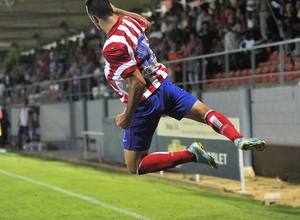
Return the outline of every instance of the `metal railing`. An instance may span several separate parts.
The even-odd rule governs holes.
[[[171,75],[171,79],[181,86],[188,90],[198,93],[212,88],[225,89],[236,86],[243,86],[254,87],[261,83],[268,83],[284,85],[285,83],[289,83],[289,75],[290,77],[290,82],[294,82],[300,78],[300,57],[300,42],[300,38],[297,39],[251,47],[247,49],[241,49],[191,57],[170,61],[162,62],[170,69]],[[113,92],[99,77],[92,74],[84,76],[68,78],[59,80],[49,81],[23,86],[17,86],[6,91],[7,99],[10,102],[18,102],[23,97],[28,97],[35,100],[35,102],[55,102],[67,100],[71,100],[75,101],[82,98],[95,99],[102,97],[114,97]],[[277,55],[270,62],[270,56],[275,53]],[[175,69],[179,67],[181,71],[176,73]]]
[[[290,74],[294,74],[298,77],[300,73],[299,58],[296,56],[300,56],[300,38],[279,42],[260,45],[249,48],[226,51],[210,54],[197,56],[166,62],[169,65],[181,63],[183,64],[188,62],[197,63],[197,62],[201,64],[199,80],[188,80],[188,70],[183,67],[183,82],[176,83],[187,89],[189,85],[193,85],[203,90],[207,89],[207,85],[218,81],[225,82],[223,87],[227,88],[231,86],[230,81],[233,80],[249,80],[250,83],[244,83],[252,87],[255,87],[257,83],[256,79],[268,76],[272,78],[278,76],[280,85],[285,85],[285,75]],[[266,62],[270,59],[271,54],[276,51],[278,52],[277,61],[273,65],[275,71],[259,73],[258,69],[260,64],[271,65]],[[210,61],[217,58],[221,61],[222,69],[217,72],[222,72],[224,77],[222,79],[214,77],[215,72],[210,72],[208,64]],[[240,75],[236,76],[232,75],[232,71],[246,70],[250,70],[251,75]],[[232,65],[235,62],[241,61],[239,59],[248,59],[248,68],[247,64],[239,67]],[[265,57],[261,62],[258,58],[259,52],[266,52]],[[286,68],[289,64],[297,68]],[[288,55],[290,59],[287,63],[287,55]],[[274,84],[276,80],[269,80]],[[243,85],[243,82],[239,85]]]

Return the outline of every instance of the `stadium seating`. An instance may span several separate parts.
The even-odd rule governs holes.
[[[252,69],[248,69],[232,71],[228,72],[228,74],[219,72],[212,77],[213,82],[209,83],[208,88],[216,89],[230,86],[230,87],[234,86],[238,86],[252,84],[253,81],[257,84],[278,83],[280,80],[279,74],[280,70],[280,61],[279,53],[280,52],[276,51],[272,53],[267,61],[259,64],[255,71],[256,76],[252,78],[252,73],[253,73]],[[284,81],[294,81],[300,79],[300,57],[294,57],[291,59],[286,53],[284,57],[285,64],[284,67]],[[227,80],[224,78],[228,77],[231,79]]]

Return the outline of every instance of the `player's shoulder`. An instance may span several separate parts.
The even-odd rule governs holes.
[[[107,61],[118,60],[127,59],[129,56],[129,50],[131,50],[128,45],[129,44],[118,41],[113,41],[106,45],[103,49],[103,55]]]

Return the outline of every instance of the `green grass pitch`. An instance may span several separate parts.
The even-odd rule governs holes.
[[[110,172],[93,168],[60,162],[43,160],[10,154],[0,154],[0,220],[73,220],[140,219],[158,219],[165,220],[169,219],[204,220],[267,220],[285,220],[300,219],[300,209],[283,206],[267,207],[258,202],[251,199],[235,195],[202,189],[196,189],[176,184],[166,181],[161,181],[147,176],[143,177],[134,176],[122,173]]]

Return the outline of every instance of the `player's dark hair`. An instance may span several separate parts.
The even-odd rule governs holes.
[[[109,1],[107,0],[87,0],[86,3],[87,13],[88,11],[89,16],[95,16],[101,19],[106,20],[109,16],[113,15],[113,10]]]

